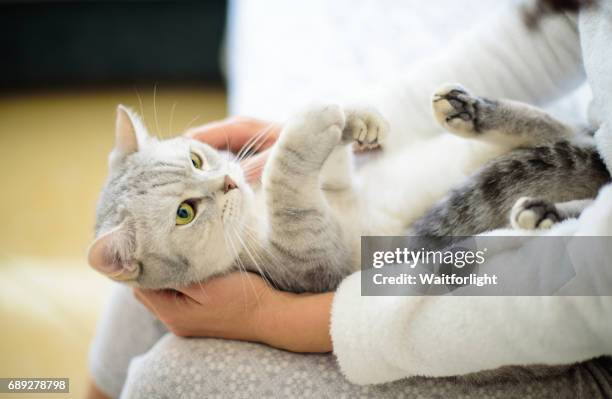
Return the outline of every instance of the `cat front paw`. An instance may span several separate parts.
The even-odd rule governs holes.
[[[521,197],[515,204],[512,209],[510,218],[511,224],[514,229],[536,230],[542,230],[549,229],[555,224],[561,221],[562,217],[559,212],[554,203],[540,199],[528,197]]]
[[[478,110],[482,99],[472,95],[462,86],[458,84],[447,84],[438,89],[434,94],[432,98],[432,106],[434,115],[438,123],[444,128],[451,132],[466,137],[472,137],[478,133]]]
[[[329,129],[337,129],[341,131],[344,129],[346,122],[345,112],[340,105],[334,104],[328,104],[313,107],[307,110],[303,116],[302,120],[303,124],[302,129],[312,135],[321,133],[325,134]]]
[[[290,147],[297,151],[303,151],[307,152],[319,148],[325,153],[325,148],[331,148],[340,142],[342,132],[345,127],[346,120],[344,111],[341,106],[333,104],[319,105],[311,107],[289,120],[284,129],[280,138],[284,142],[290,143]]]
[[[379,148],[384,141],[389,129],[389,124],[380,113],[373,109],[369,108],[362,108],[350,109],[346,109],[346,123],[342,135],[342,139],[343,143],[355,142],[358,148],[364,150]]]

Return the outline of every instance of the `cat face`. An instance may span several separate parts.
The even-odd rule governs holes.
[[[243,229],[253,203],[253,192],[246,182],[240,165],[204,143],[182,137],[160,141],[149,136],[139,118],[121,105],[117,113],[116,144],[109,158],[109,177],[102,192],[97,211],[96,238],[89,251],[89,264],[111,278],[144,288],[176,288],[228,270],[232,265],[237,255],[231,239]]]

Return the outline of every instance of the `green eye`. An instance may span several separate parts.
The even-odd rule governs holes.
[[[203,162],[200,156],[193,152],[190,153],[190,158],[193,166],[197,169],[202,169]]]
[[[185,225],[193,221],[195,216],[195,212],[192,206],[186,202],[182,202],[178,208],[176,214],[176,225]]]

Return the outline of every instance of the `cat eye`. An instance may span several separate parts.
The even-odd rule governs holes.
[[[202,169],[203,163],[202,158],[197,154],[193,152],[191,152],[190,155],[191,162],[193,166],[197,169]]]
[[[176,225],[184,225],[188,224],[193,221],[195,215],[195,211],[193,206],[187,202],[182,202],[179,206],[176,213]]]

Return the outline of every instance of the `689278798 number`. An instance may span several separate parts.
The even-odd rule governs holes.
[[[0,378],[0,393],[69,393],[69,378]]]

